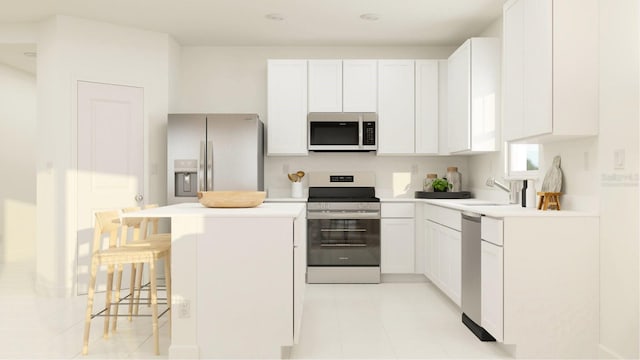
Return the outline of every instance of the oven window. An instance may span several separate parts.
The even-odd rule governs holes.
[[[359,130],[357,122],[310,122],[310,145],[359,145]]]
[[[380,220],[348,219],[324,219],[320,220],[310,219],[308,223],[308,266],[380,266]]]

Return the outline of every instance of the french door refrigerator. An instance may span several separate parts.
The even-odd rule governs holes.
[[[167,184],[167,203],[172,204],[197,201],[197,191],[228,190],[264,190],[263,125],[257,114],[169,114],[167,130],[167,167],[168,171]]]

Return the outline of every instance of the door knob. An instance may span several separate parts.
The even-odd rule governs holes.
[[[137,194],[135,197],[135,201],[137,202],[141,202],[143,199],[143,195],[141,194]]]

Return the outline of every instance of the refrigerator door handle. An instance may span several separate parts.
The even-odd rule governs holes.
[[[198,178],[197,181],[198,187],[198,191],[205,191],[205,184],[204,180],[205,164],[206,159],[205,154],[205,142],[201,140],[200,144],[200,148],[197,173]]]
[[[206,190],[209,191],[213,191],[213,144],[210,140],[207,143],[207,175]]]

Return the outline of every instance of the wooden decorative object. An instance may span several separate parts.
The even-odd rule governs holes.
[[[555,207],[556,210],[561,210],[559,198],[562,192],[537,192],[537,194],[540,198],[537,209],[542,210],[546,210]]]
[[[205,191],[203,192],[198,192],[198,198],[201,204],[206,207],[217,208],[249,208],[258,206],[263,203],[264,199],[266,196],[266,192],[262,191]]]

